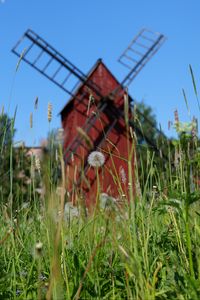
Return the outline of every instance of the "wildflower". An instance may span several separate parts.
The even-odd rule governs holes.
[[[102,193],[100,196],[100,208],[103,209],[110,207],[110,208],[113,207],[113,209],[116,203],[116,199],[115,198],[110,196],[106,193]]]
[[[105,162],[105,157],[101,152],[97,151],[94,151],[90,153],[88,157],[88,164],[93,167],[99,167],[103,166],[103,165]]]
[[[40,256],[42,252],[43,245],[41,241],[38,241],[35,246],[35,251],[37,256]]]
[[[35,246],[35,248],[37,251],[41,251],[43,246],[42,242],[38,241]]]
[[[79,217],[79,212],[78,208],[72,205],[72,203],[68,202],[65,204],[64,213],[67,220],[71,219],[75,217]]]

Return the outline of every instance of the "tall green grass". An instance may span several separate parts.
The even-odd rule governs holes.
[[[193,136],[189,127],[183,129],[181,123],[174,122],[180,138],[173,142],[173,147],[168,144],[168,160],[159,160],[150,149],[145,148],[141,156],[139,151],[135,159],[140,159],[133,170],[131,163],[138,142],[133,136],[133,145],[129,153],[127,180],[131,183],[134,176],[137,187],[129,186],[129,198],[119,204],[110,197],[102,205],[100,195],[96,198],[99,202],[98,211],[89,214],[84,206],[80,192],[75,188],[77,207],[64,203],[70,199],[66,189],[65,167],[62,156],[62,148],[60,144],[56,150],[58,169],[61,175],[59,180],[54,181],[52,173],[55,169],[55,154],[46,155],[40,170],[35,167],[35,176],[31,177],[27,192],[20,202],[20,188],[16,196],[14,189],[10,188],[11,201],[2,199],[0,209],[0,299],[135,299],[139,300],[168,299],[200,299],[200,204],[199,180],[200,163],[199,140]],[[37,191],[38,181],[42,181],[46,188],[45,195],[40,195]],[[13,166],[11,162],[9,166],[11,184],[16,182],[12,171]],[[15,155],[15,149],[11,148],[10,155]],[[30,162],[30,169],[34,167],[34,162]],[[125,112],[127,112],[127,105],[125,100]],[[128,135],[129,131],[127,119],[126,120]],[[53,143],[49,151],[53,151]]]

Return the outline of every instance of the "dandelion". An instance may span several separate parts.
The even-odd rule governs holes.
[[[110,208],[114,208],[116,203],[116,199],[115,198],[110,196],[106,193],[102,193],[100,196],[100,208],[103,209]]]
[[[101,152],[97,151],[94,151],[90,153],[88,157],[88,164],[93,167],[100,167],[104,165],[105,161],[105,157]]]
[[[67,220],[74,218],[79,217],[79,212],[78,208],[74,206],[69,202],[68,201],[65,205],[64,212],[66,221]]]
[[[48,106],[48,122],[50,123],[52,119],[52,105],[49,101]]]
[[[41,256],[43,245],[41,241],[37,241],[36,245],[35,246],[35,252],[38,257]]]

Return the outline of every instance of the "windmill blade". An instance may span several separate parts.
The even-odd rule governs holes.
[[[29,29],[28,29],[14,47],[13,46],[12,52],[15,54],[54,83],[71,96],[74,96],[74,93],[80,82],[85,83],[88,87],[90,89],[98,95],[101,96],[99,87],[91,81],[87,81],[87,76],[78,68],[36,33]]]
[[[126,49],[119,58],[118,61],[119,62],[130,70],[126,77],[125,77],[121,83],[121,85],[125,87],[129,86],[132,81],[151,58],[159,49],[166,39],[162,34],[155,32],[153,32],[147,29],[142,29],[135,38],[134,38]]]

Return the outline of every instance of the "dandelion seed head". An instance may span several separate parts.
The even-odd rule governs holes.
[[[101,152],[97,151],[94,151],[90,153],[88,157],[88,164],[93,167],[100,167],[104,165],[105,161],[105,157]]]
[[[35,248],[37,251],[41,251],[43,246],[42,242],[40,241],[38,241],[35,246]]]
[[[66,221],[67,221],[74,218],[78,218],[80,214],[79,213],[79,212],[78,208],[72,205],[72,203],[68,202],[65,204],[64,213],[64,217]]]
[[[101,193],[100,196],[100,208],[103,209],[110,208],[114,208],[116,204],[116,200],[115,198],[110,196],[106,193]]]

